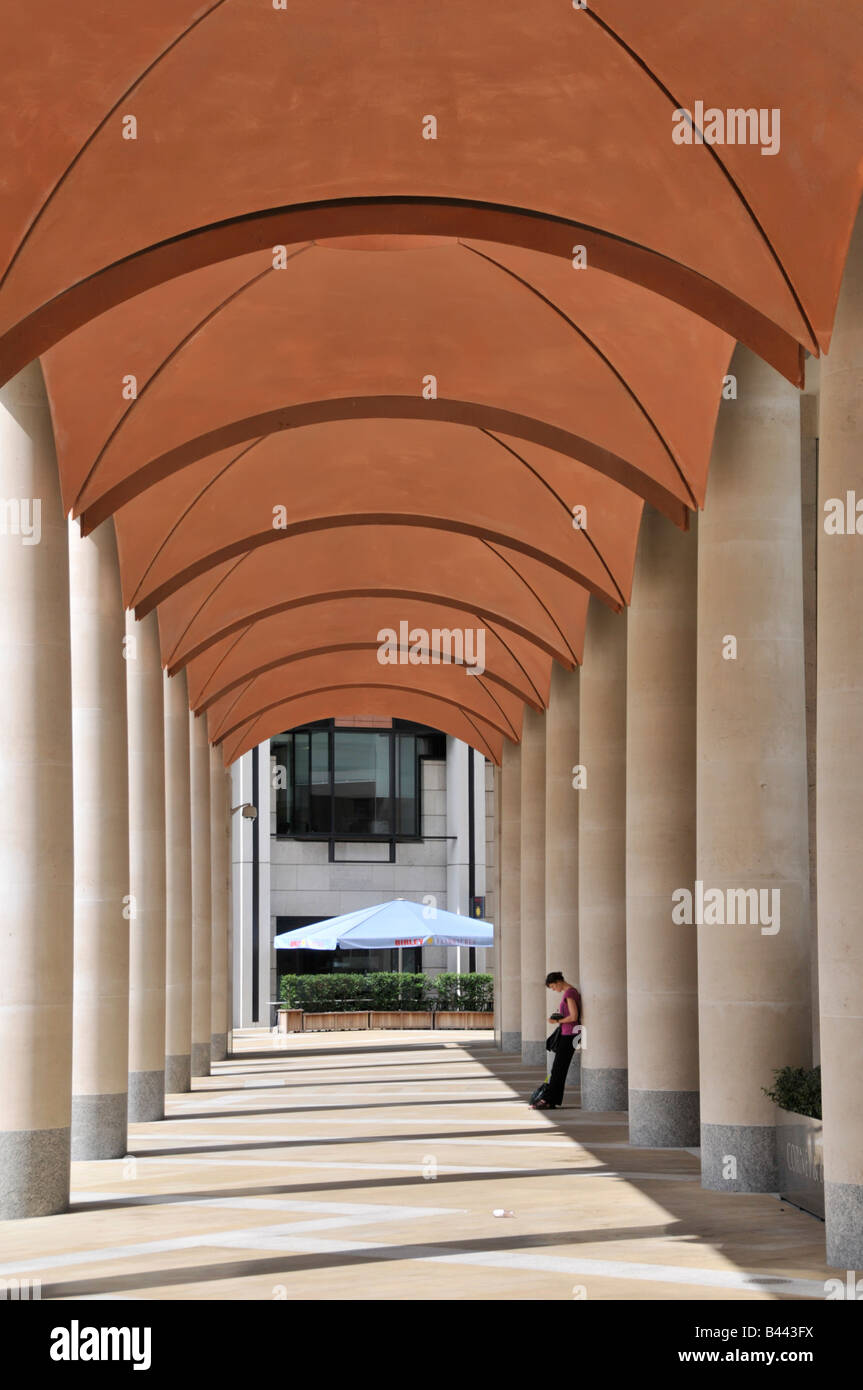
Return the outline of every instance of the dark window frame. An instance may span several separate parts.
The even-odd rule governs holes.
[[[277,754],[277,765],[286,767],[288,788],[277,790],[276,839],[328,843],[330,863],[355,863],[396,862],[396,846],[400,843],[420,843],[426,838],[422,834],[423,799],[422,794],[422,765],[426,760],[445,761],[445,736],[431,727],[400,720],[385,728],[338,726],[333,719],[306,723],[273,738],[282,751],[282,759]],[[392,808],[392,830],[388,832],[361,831],[357,832],[337,831],[335,825],[335,733],[349,737],[371,733],[389,736],[389,798]],[[312,735],[328,732],[328,774],[329,826],[327,830],[287,831],[279,828],[279,791],[289,793],[291,824],[296,820],[297,766],[296,736],[308,736],[308,782],[309,816],[311,820],[312,756]],[[397,830],[401,821],[399,793],[400,741],[430,737],[444,740],[442,752],[415,752],[415,806],[414,827],[410,833]],[[390,846],[388,860],[360,860],[335,857],[335,844],[374,843]]]

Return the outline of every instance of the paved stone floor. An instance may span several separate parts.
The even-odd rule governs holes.
[[[825,1297],[823,1224],[769,1195],[726,1195],[702,1191],[694,1151],[630,1149],[624,1114],[582,1114],[571,1092],[563,1109],[542,1115],[525,1104],[540,1075],[497,1051],[488,1033],[305,1034],[276,1040],[265,1030],[235,1034],[236,1055],[186,1095],[173,1096],[165,1121],[132,1126],[126,1160],[74,1163],[72,1211],[61,1216],[0,1224],[0,1279],[40,1281],[42,1299],[594,1299],[738,1300]]]

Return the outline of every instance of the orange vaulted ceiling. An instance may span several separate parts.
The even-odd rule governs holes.
[[[578,270],[549,256],[473,243],[446,242],[402,251],[301,247],[281,270],[260,254],[190,274],[104,314],[44,356],[55,421],[65,503],[91,527],[147,487],[198,460],[231,449],[211,465],[217,470],[260,437],[323,421],[374,418],[459,422],[546,446],[622,484],[682,523],[686,510],[703,499],[715,415],[732,341],[705,321],[650,292],[594,269]],[[569,507],[581,500],[565,467],[558,467],[553,482]]]
[[[281,727],[335,714],[396,715],[438,725],[498,759],[503,737],[519,737],[523,704],[546,704],[552,659],[570,667],[581,659],[588,598],[619,608],[629,600],[640,513],[646,501],[681,526],[704,499],[715,414],[735,338],[800,384],[804,352],[826,350],[861,181],[863,12],[857,0],[835,0],[830,8],[784,0],[728,0],[723,4],[596,0],[584,11],[566,1],[438,0],[432,11],[397,0],[293,0],[282,10],[265,0],[44,1],[38,26],[22,6],[1,0],[7,77],[0,89],[5,208],[0,235],[0,381],[40,354],[53,410],[63,501],[87,530],[115,518],[125,601],[141,615],[157,608],[165,665],[188,672],[190,699],[229,760]],[[378,661],[379,630],[484,629],[484,672],[434,663],[438,638],[428,637],[429,665]],[[677,110],[753,110],[759,139],[747,144],[674,141]]]
[[[227,561],[190,581],[158,606],[163,662],[171,673],[239,636],[253,624],[295,613],[304,622],[304,611],[340,599],[381,599],[390,605],[394,625],[410,616],[410,602],[427,601],[444,609],[457,608],[466,613],[465,625],[490,624],[508,640],[512,634],[570,668],[581,660],[588,594],[585,589],[528,557],[468,535],[452,533],[442,545],[440,533],[422,528],[391,526],[384,535],[377,525],[357,525],[349,528],[297,535],[286,547],[267,546]],[[321,640],[311,629],[309,648]]]
[[[537,709],[544,708],[548,697],[552,658],[527,639],[487,620],[482,621],[462,607],[416,598],[395,602],[390,597],[352,597],[321,599],[318,603],[278,613],[250,624],[233,636],[222,639],[186,666],[191,708],[205,712],[223,696],[237,690],[254,677],[316,655],[379,649],[383,633],[394,632],[408,649],[440,659],[446,652],[447,633],[484,628],[483,661],[487,679]]]
[[[378,526],[405,525],[442,532],[469,533],[524,554],[578,582],[617,608],[628,594],[641,503],[631,493],[566,460],[566,476],[554,491],[551,481],[560,457],[532,446],[519,452],[517,441],[447,424],[366,420],[322,425],[266,437],[237,456],[223,453],[153,488],[119,514],[127,603],[142,615],[188,580],[230,557],[264,545],[287,546],[298,533],[353,526],[361,520]],[[574,530],[570,495],[587,508],[590,530]]]
[[[327,691],[346,686],[363,686],[370,689],[417,689],[439,702],[450,705],[515,741],[520,737],[524,700],[499,685],[493,685],[484,674],[473,674],[464,666],[452,664],[428,664],[419,668],[406,665],[381,665],[375,650],[355,650],[307,656],[300,662],[256,676],[244,686],[221,697],[210,707],[207,717],[211,741],[221,741],[243,728],[248,719],[280,706],[286,699],[313,691]]]
[[[44,365],[52,404],[65,503],[90,526],[115,511],[125,599],[142,616],[159,604],[168,611],[164,657],[172,670],[209,651],[203,670],[189,668],[191,704],[209,711],[211,736],[228,741],[220,700],[249,714],[273,707],[284,691],[360,684],[355,673],[390,677],[367,663],[379,627],[440,628],[482,624],[488,638],[485,676],[453,681],[445,673],[399,669],[398,679],[451,702],[457,690],[479,718],[514,737],[521,725],[511,698],[544,706],[553,655],[568,665],[581,657],[587,593],[618,609],[628,600],[643,497],[653,501],[680,524],[703,497],[712,431],[731,343],[726,334],[671,301],[597,270],[579,272],[547,255],[485,245],[410,241],[301,247],[281,271],[260,254],[191,273],[104,314],[46,354]],[[190,642],[186,628],[205,614],[206,634]],[[274,552],[265,580],[255,553]],[[374,627],[361,600],[376,598]],[[326,680],[312,673],[326,655]],[[439,394],[425,398],[430,374]],[[132,400],[121,389],[132,373]],[[319,580],[300,602],[311,574]]]
[[[499,731],[470,712],[417,690],[359,685],[312,692],[284,700],[281,704],[251,718],[224,740],[224,761],[229,764],[264,740],[309,721],[332,717],[399,718],[429,725],[468,743],[493,762],[500,764],[504,738]]]
[[[344,0],[336,7],[293,0],[282,10],[260,0],[43,1],[37,25],[26,7],[4,0],[3,168],[13,168],[0,247],[0,373],[4,378],[105,308],[197,266],[282,243],[365,233],[427,233],[502,241],[571,257],[573,244],[586,244],[590,262],[688,304],[795,377],[799,372],[797,345],[816,351],[828,345],[841,268],[860,189],[862,18],[858,0],[789,4],[784,0],[739,0],[681,5],[675,0],[595,0],[583,11],[562,0],[534,0],[530,6],[498,0],[439,0],[431,11],[396,0]],[[713,106],[781,112],[781,143],[765,156],[761,144],[674,143],[674,111]]]

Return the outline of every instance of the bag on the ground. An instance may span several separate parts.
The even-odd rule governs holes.
[[[533,1105],[542,1100],[547,1100],[550,1089],[548,1082],[546,1081],[535,1088],[534,1092],[530,1095],[529,1105]]]

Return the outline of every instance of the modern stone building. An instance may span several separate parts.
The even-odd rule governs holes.
[[[286,971],[304,973],[339,968],[357,971],[399,969],[399,951],[276,952],[272,944],[275,935],[313,922],[400,897],[467,916],[480,912],[493,921],[494,767],[461,741],[403,721],[342,720],[317,722],[311,729],[279,735],[236,761],[233,771],[233,802],[269,808],[269,823],[237,818],[233,867],[233,1015],[236,1026],[271,1022],[270,1006],[279,998],[279,974]],[[492,951],[429,945],[402,951],[401,968],[435,975],[443,970],[493,970]],[[297,772],[301,759],[308,769],[298,788]]]
[[[543,1058],[549,967],[577,980],[585,1002],[580,1101],[587,1112],[628,1112],[630,1145],[700,1149],[702,1187],[712,1194],[777,1190],[775,1108],[764,1092],[777,1068],[821,1066],[827,1262],[843,1270],[863,1268],[863,622],[863,14],[858,0],[821,5],[745,0],[678,6],[632,0],[524,4],[345,5],[343,16],[313,0],[179,0],[137,8],[95,0],[31,9],[4,3],[0,136],[5,213],[0,231],[0,1057],[0,1216],[40,1216],[67,1209],[71,1160],[123,1157],[129,1120],[152,1120],[227,1054],[233,1027],[259,1019],[273,992],[272,921],[320,914],[371,894],[436,891],[465,903],[464,794],[469,746],[476,753],[473,801],[493,800],[492,843],[475,838],[476,892],[494,903],[497,1039],[517,1067]],[[360,865],[338,862],[353,834],[329,800],[330,827],[296,834],[303,798],[282,813],[270,755],[280,740],[348,720],[382,732],[396,720],[448,739],[420,772],[427,822],[401,842],[389,808]]]

